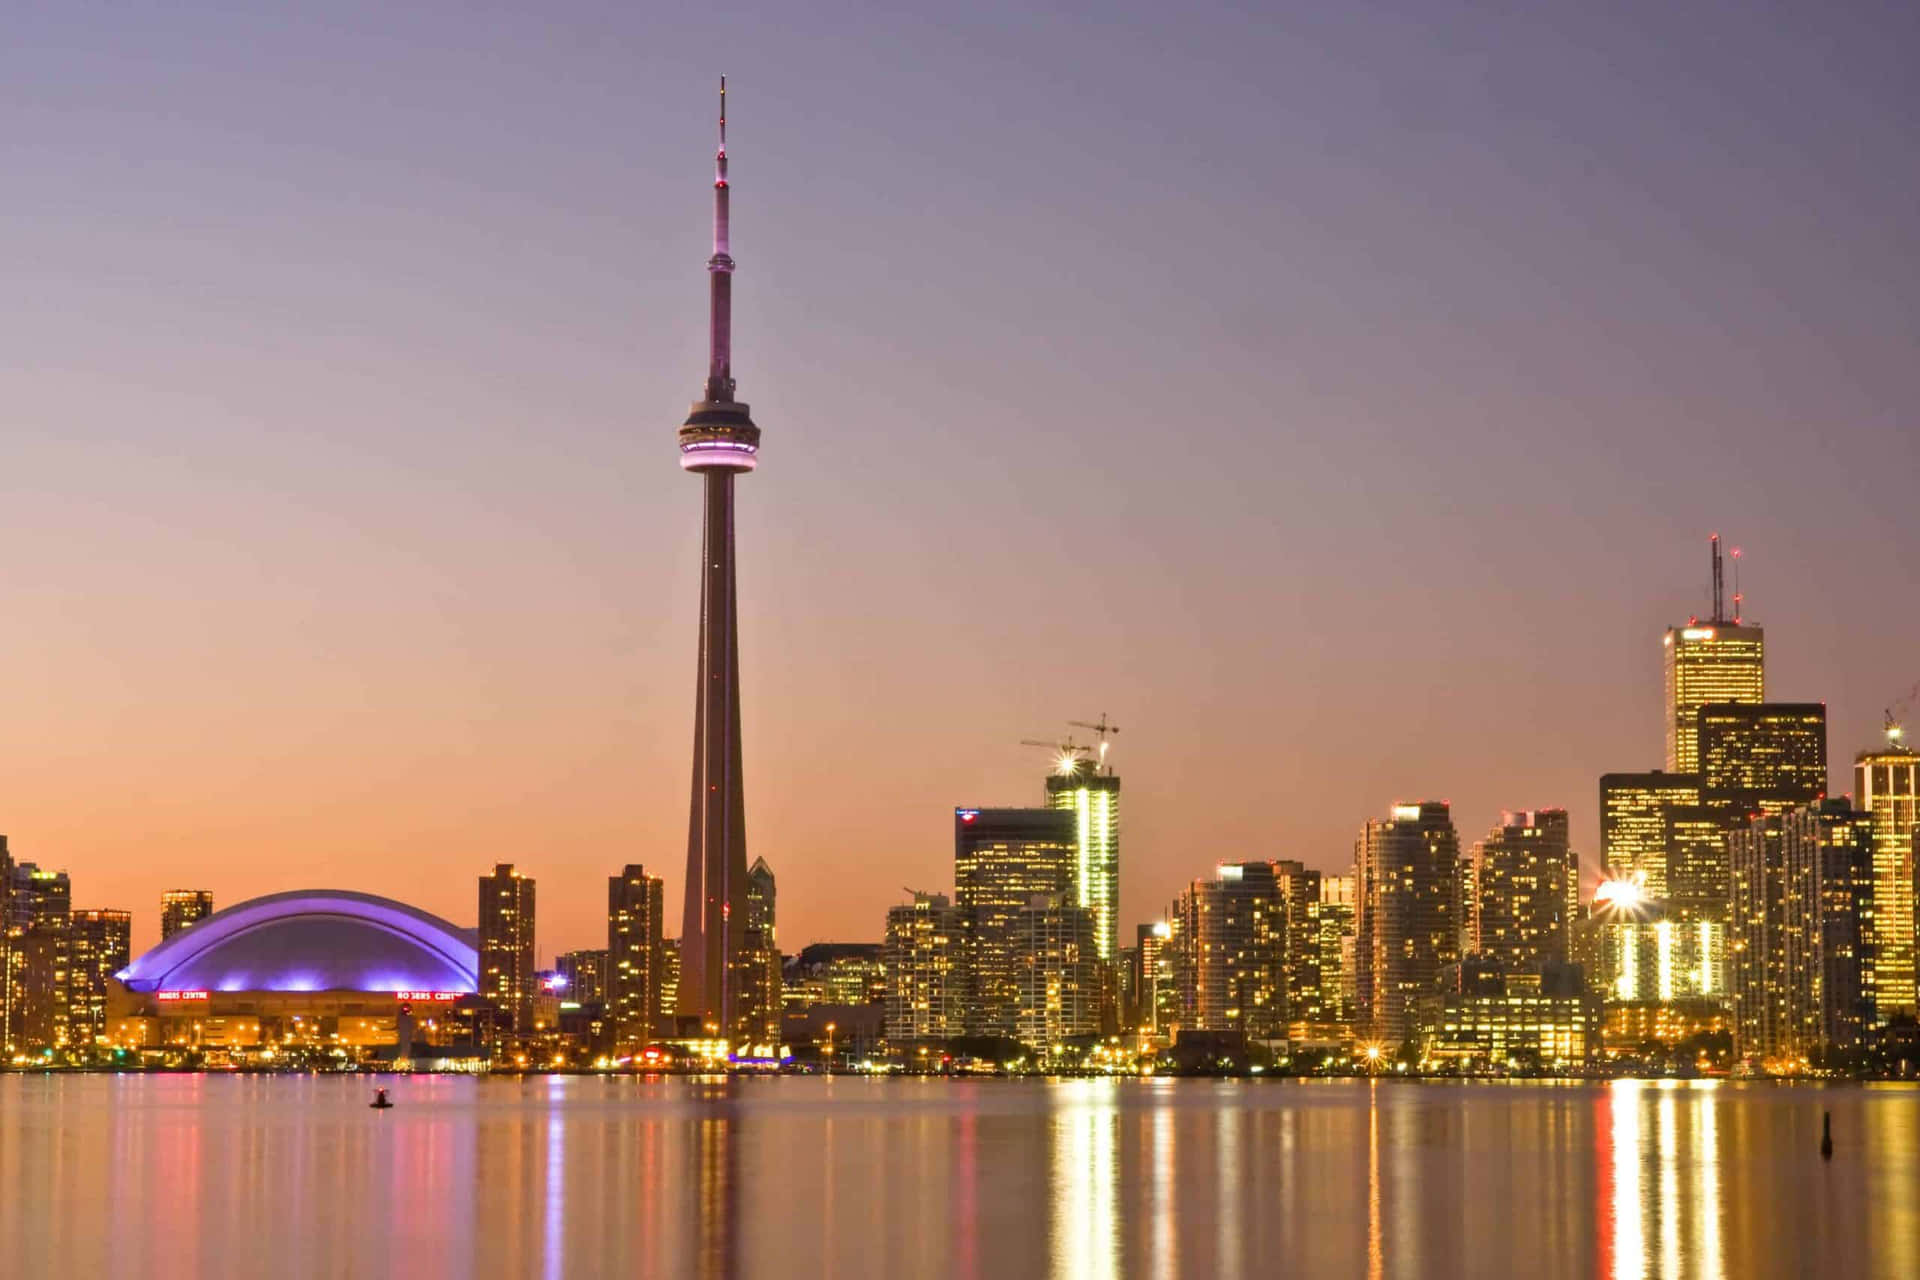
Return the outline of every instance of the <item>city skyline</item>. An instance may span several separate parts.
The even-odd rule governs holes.
[[[1591,16],[1592,56],[1527,22],[1441,35],[1384,15],[1302,16],[1311,39],[1284,39],[1221,20],[1041,32],[1020,58],[1098,52],[1162,71],[1164,88],[1069,75],[1017,78],[1005,109],[975,111],[968,24],[848,29],[871,86],[796,73],[750,39],[728,69],[766,103],[741,324],[750,380],[782,407],[779,465],[742,518],[746,697],[756,850],[782,871],[782,938],[870,938],[900,879],[939,885],[952,803],[1040,804],[1038,769],[1016,740],[1108,706],[1129,726],[1114,761],[1129,781],[1120,936],[1196,875],[1191,843],[1338,871],[1358,822],[1392,802],[1447,798],[1466,833],[1507,809],[1567,807],[1589,875],[1597,852],[1594,777],[1659,764],[1658,636],[1706,608],[1697,542],[1714,529],[1743,544],[1748,611],[1769,630],[1769,697],[1829,704],[1831,791],[1913,672],[1920,606],[1900,590],[1915,519],[1897,484],[1920,460],[1895,408],[1915,399],[1897,334],[1912,261],[1904,176],[1813,145],[1832,130],[1881,141],[1898,58],[1854,28],[1828,29],[1848,74],[1805,66],[1791,30],[1663,20],[1660,37],[1711,70],[1658,105],[1624,100],[1613,65],[1645,68],[1654,48]],[[542,955],[598,939],[601,879],[628,862],[665,870],[676,919],[693,533],[653,423],[698,353],[684,271],[702,230],[680,194],[706,134],[707,73],[632,46],[695,47],[706,27],[636,29],[607,14],[605,55],[505,21],[462,44],[313,71],[305,47],[341,51],[340,34],[263,17],[236,43],[190,6],[175,23],[76,42],[62,14],[23,21],[17,80],[39,137],[17,165],[14,470],[33,479],[3,516],[17,559],[8,830],[20,857],[71,872],[86,904],[134,911],[137,950],[153,943],[160,891],[192,883],[226,903],[308,885],[359,884],[463,919],[472,867],[511,860],[544,882]],[[1598,192],[1528,128],[1546,115],[1617,167]],[[1199,386],[1227,398],[1218,449],[1168,450]],[[1241,246],[1236,282],[1192,281],[1183,249],[1219,233]],[[178,68],[206,63],[206,79],[252,90],[258,134]],[[1378,91],[1378,58],[1439,94],[1414,113]],[[936,65],[878,118],[864,104],[894,70]],[[885,777],[850,838],[844,780]],[[506,66],[554,66],[564,52],[581,74],[543,78],[538,102]],[[1687,140],[1771,165],[1760,201],[1736,168]],[[1845,243],[1800,232],[1838,200]],[[916,211],[959,202],[970,229],[934,228]],[[892,201],[856,199],[881,162]],[[1515,725],[1551,728],[1547,750],[1516,742]],[[939,770],[900,767],[926,736]],[[1221,763],[1263,760],[1259,787]]]

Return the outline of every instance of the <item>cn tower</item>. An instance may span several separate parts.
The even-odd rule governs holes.
[[[729,251],[729,186],[727,174],[725,81],[722,77],[714,201],[713,253],[707,263],[710,283],[710,357],[704,397],[693,403],[679,433],[680,467],[703,478],[704,524],[700,634],[689,838],[681,946],[678,1015],[698,1019],[708,1033],[735,1039],[750,1011],[739,1007],[741,941],[746,928],[747,859],[744,821],[733,505],[735,477],[755,468],[760,432],[751,419],[748,405],[737,401],[730,361],[731,278],[735,265]]]

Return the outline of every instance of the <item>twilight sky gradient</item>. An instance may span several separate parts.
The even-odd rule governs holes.
[[[78,905],[131,907],[144,947],[165,886],[211,886],[222,902],[309,885],[382,891],[471,923],[476,873],[510,859],[540,879],[540,951],[604,943],[604,877],[630,859],[666,875],[674,921],[685,846],[696,632],[699,485],[676,469],[673,431],[701,386],[713,78],[731,76],[739,387],[766,432],[762,471],[742,482],[741,571],[750,848],[779,873],[781,942],[875,937],[901,886],[949,887],[951,806],[1037,802],[1045,757],[1016,743],[1110,711],[1125,788],[1123,916],[1128,931],[1218,859],[1281,856],[1343,866],[1357,826],[1396,799],[1449,798],[1467,840],[1509,807],[1567,805],[1591,869],[1597,775],[1660,762],[1659,632],[1705,604],[1707,532],[1741,545],[1749,616],[1769,627],[1773,696],[1830,702],[1837,790],[1890,700],[1920,678],[1920,164],[1920,13],[1909,4],[1184,5],[782,4],[73,4],[13,9],[1,55],[0,424],[6,637],[0,648],[0,823],[19,856],[72,871]]]

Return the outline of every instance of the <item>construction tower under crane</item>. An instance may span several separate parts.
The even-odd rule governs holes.
[[[1076,892],[1078,903],[1094,913],[1098,956],[1109,968],[1119,955],[1119,914],[1120,780],[1108,760],[1111,738],[1120,731],[1103,712],[1096,721],[1071,721],[1068,728],[1090,730],[1096,737],[1092,744],[1077,742],[1070,733],[1059,740],[1025,739],[1022,744],[1053,750],[1053,768],[1044,782],[1047,808],[1070,810],[1076,815]]]

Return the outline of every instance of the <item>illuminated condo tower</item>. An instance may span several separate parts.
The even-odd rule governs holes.
[[[1855,800],[1859,810],[1869,816],[1873,881],[1874,927],[1873,985],[1877,1016],[1882,1023],[1901,1011],[1913,1012],[1917,1005],[1914,912],[1915,877],[1913,863],[1916,829],[1920,827],[1920,754],[1899,745],[1891,736],[1887,748],[1858,754],[1855,765]]]
[[[1072,811],[1076,817],[1077,865],[1075,878],[1079,904],[1094,912],[1097,954],[1103,964],[1111,964],[1118,954],[1119,844],[1120,829],[1119,814],[1120,779],[1114,772],[1102,770],[1095,761],[1065,753],[1045,783],[1047,808]]]
[[[1704,621],[1693,619],[1684,627],[1670,628],[1664,636],[1666,771],[1670,773],[1698,773],[1698,714],[1702,706],[1713,703],[1764,703],[1764,629],[1744,624],[1739,616],[1740,594],[1734,593],[1734,617],[1725,616],[1722,552],[1717,534],[1711,540],[1712,566],[1712,617]]]
[[[760,433],[744,403],[737,402],[730,360],[730,288],[734,262],[729,253],[729,190],[725,141],[725,85],[723,79],[714,196],[713,252],[708,262],[710,289],[710,359],[704,397],[693,403],[678,434],[681,467],[703,479],[705,512],[698,675],[689,836],[677,1011],[730,1038],[742,1038],[755,1013],[743,1007],[738,988],[740,956],[747,928],[748,870],[744,822],[733,506],[735,477],[755,468]]]

